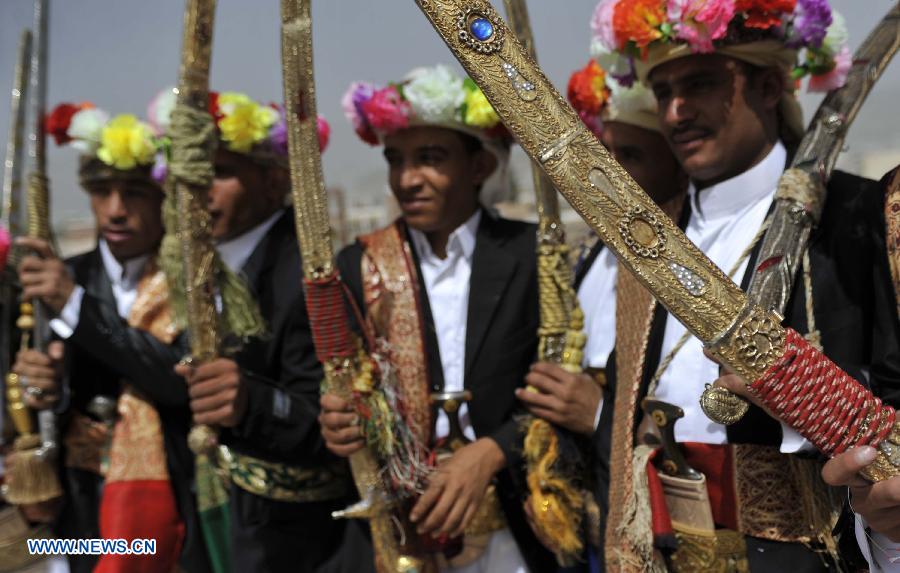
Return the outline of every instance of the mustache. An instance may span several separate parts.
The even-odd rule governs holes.
[[[707,127],[693,123],[689,123],[687,124],[682,124],[675,127],[670,131],[669,138],[676,141],[688,135],[694,135],[707,136],[714,132]]]

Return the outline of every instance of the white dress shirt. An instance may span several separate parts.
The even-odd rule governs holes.
[[[691,207],[690,219],[685,232],[688,238],[720,268],[727,272],[734,266],[758,232],[772,203],[779,179],[785,167],[787,153],[779,142],[761,162],[738,176],[699,191],[692,184],[688,191]],[[727,443],[726,427],[711,421],[701,410],[698,400],[705,386],[719,377],[719,366],[704,356],[702,343],[692,335],[674,358],[660,379],[655,394],[657,398],[681,407],[686,415],[675,426],[676,441],[715,444]],[[667,356],[687,329],[670,315],[666,322],[661,357]],[[794,453],[809,445],[799,434],[782,424],[783,436],[781,452]],[[747,261],[743,261],[733,278],[739,282],[746,272]]]
[[[615,343],[617,261],[610,249],[603,247],[582,280],[578,290],[578,302],[584,314],[584,330],[587,336],[584,352],[584,367],[605,368],[610,354]],[[594,429],[598,427],[603,405],[602,395],[594,416]]]
[[[451,233],[446,245],[446,258],[441,259],[433,251],[424,233],[415,229],[409,229],[412,244],[417,253],[435,328],[444,380],[444,391],[451,392],[464,390],[465,345],[472,259],[475,247],[477,230],[482,214],[480,208],[466,222]],[[462,405],[459,411],[460,424],[464,434],[471,440],[477,439],[470,421],[467,405]],[[446,437],[449,432],[449,423],[445,413],[438,411],[435,438]]]
[[[872,572],[900,573],[900,543],[895,543],[883,535],[875,532],[867,533],[867,525],[860,515],[855,515],[855,533],[857,541],[864,557],[868,563]]]
[[[110,281],[119,316],[127,320],[132,306],[137,296],[137,287],[150,256],[142,255],[121,263],[113,256],[105,240],[99,239],[98,247],[104,269]],[[78,325],[81,305],[85,291],[81,285],[76,285],[58,317],[50,321],[50,327],[61,339],[68,339],[73,334]]]
[[[239,273],[262,239],[282,215],[284,211],[280,208],[278,211],[254,227],[240,235],[216,245],[216,249],[223,263],[234,273]]]

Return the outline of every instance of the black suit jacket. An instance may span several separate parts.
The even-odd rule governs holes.
[[[472,263],[465,347],[464,386],[474,394],[468,410],[477,437],[490,437],[496,441],[506,456],[508,468],[497,476],[501,501],[511,530],[531,571],[550,571],[556,568],[554,559],[537,541],[524,518],[521,491],[521,438],[515,417],[521,410],[513,391],[524,384],[524,378],[536,354],[539,317],[536,265],[536,225],[502,219],[485,210],[478,229]],[[434,323],[416,259],[424,313],[426,348],[430,381],[435,390],[443,387],[443,376]],[[358,243],[344,249],[337,258],[340,272],[360,308],[364,308],[361,271],[362,246]]]
[[[258,458],[298,466],[317,466],[335,460],[324,447],[317,421],[319,393],[323,372],[315,354],[303,292],[301,259],[291,210],[285,209],[251,254],[241,271],[258,304],[267,327],[267,335],[246,341],[237,355],[236,360],[247,378],[248,408],[237,427],[221,431],[222,440],[235,450]]]
[[[165,345],[147,332],[130,327],[119,315],[109,279],[98,249],[67,260],[77,283],[85,289],[77,327],[66,341],[66,368],[70,410],[85,412],[90,399],[99,395],[118,397],[123,379],[128,381],[153,403],[161,419],[168,469],[180,514],[185,523],[186,535],[180,563],[187,570],[200,572],[210,570],[197,519],[193,490],[193,457],[187,446],[187,437],[191,421],[186,382],[174,373],[174,366],[185,353],[183,336],[172,345]],[[97,511],[99,507],[99,480],[88,472],[67,471],[66,485],[70,498],[61,518],[60,533],[68,537],[99,537],[97,530]]]

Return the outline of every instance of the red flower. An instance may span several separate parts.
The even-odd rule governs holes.
[[[210,91],[208,95],[208,111],[213,117],[217,125],[219,121],[224,117],[220,109],[218,101],[219,99],[219,93],[214,91]]]
[[[591,115],[599,114],[608,98],[608,90],[605,83],[605,74],[596,61],[591,60],[585,67],[573,73],[568,83],[567,96],[574,109],[580,113]]]
[[[62,103],[56,106],[51,113],[46,115],[45,120],[45,131],[53,137],[57,145],[64,145],[72,140],[67,133],[73,116],[81,110],[95,107],[87,101],[80,104]]]
[[[628,42],[634,42],[644,55],[649,44],[663,36],[660,28],[666,21],[666,3],[662,0],[620,0],[615,6],[613,14],[613,25],[616,41],[620,49],[626,46]]]
[[[735,5],[735,12],[744,13],[746,18],[744,24],[747,28],[768,29],[781,23],[783,15],[793,13],[796,4],[796,0],[736,0]]]

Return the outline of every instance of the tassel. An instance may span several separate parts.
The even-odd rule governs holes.
[[[55,464],[46,458],[37,455],[41,444],[39,435],[30,434],[18,437],[14,444],[13,460],[6,467],[6,482],[4,486],[4,496],[9,503],[16,505],[23,505],[39,503],[61,496],[62,492]]]

